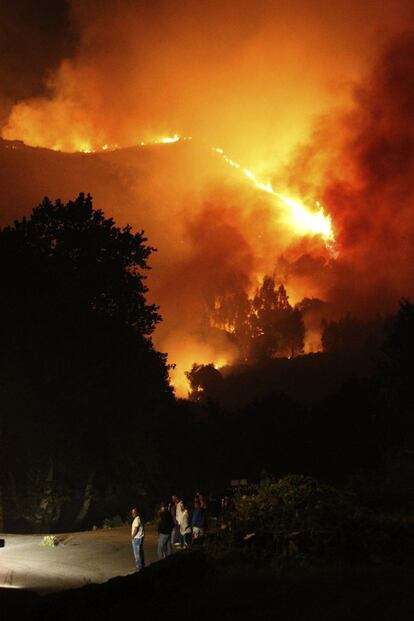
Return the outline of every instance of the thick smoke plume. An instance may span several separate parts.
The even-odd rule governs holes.
[[[336,225],[338,259],[319,270],[322,295],[334,303],[338,312],[348,310],[368,314],[393,309],[400,296],[414,295],[413,271],[414,249],[412,242],[414,235],[414,29],[398,36],[386,47],[365,79],[355,90],[353,107],[346,113],[327,119],[319,126],[312,142],[298,153],[288,172],[291,177],[297,178],[298,170],[303,171],[299,181],[303,191],[314,183]]]
[[[45,86],[49,73],[56,70],[63,59],[74,52],[77,38],[75,32],[71,30],[68,6],[64,0],[19,0],[15,2],[4,0],[0,4],[0,126],[4,124],[14,105],[20,100],[26,100],[30,97],[40,97],[45,94]]]
[[[76,53],[62,61],[58,70],[45,76],[47,96],[28,99],[16,105],[3,132],[3,138],[24,140],[28,144],[74,151],[110,145],[129,146],[170,132],[193,136],[209,145],[223,146],[248,165],[269,172],[281,156],[304,135],[314,114],[324,112],[346,98],[346,85],[368,63],[374,41],[383,39],[407,18],[409,1],[384,0],[380,8],[370,1],[360,2],[317,0],[311,3],[304,0],[278,1],[225,0],[200,3],[188,1],[176,3],[165,0],[138,3],[134,0],[71,0],[71,30],[78,33],[79,45]]]

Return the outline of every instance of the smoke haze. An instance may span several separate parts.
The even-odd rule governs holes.
[[[165,1],[149,2],[103,0],[71,1],[70,24],[80,40],[76,53],[62,61],[57,71],[48,77],[46,97],[31,98],[16,105],[3,132],[3,138],[24,139],[27,144],[79,151],[83,146],[99,147],[104,144],[126,146],[172,132],[195,137],[209,145],[222,146],[249,167],[268,173],[297,141],[305,138],[312,118],[347,99],[350,83],[370,61],[374,48],[408,19],[410,2],[387,0],[381,3],[319,0],[311,3],[300,0],[258,3],[247,0],[198,3]]]
[[[414,30],[409,30],[395,37],[382,51],[374,66],[354,91],[354,105],[345,113],[326,118],[309,144],[298,152],[287,173],[293,180],[301,170],[300,183],[303,192],[315,183],[313,190],[321,197],[335,224],[339,257],[329,268],[329,277],[325,278],[324,297],[334,301],[338,309],[366,313],[391,310],[401,296],[413,294],[413,281],[414,187]]]

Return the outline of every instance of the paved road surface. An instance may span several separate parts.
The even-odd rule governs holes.
[[[60,543],[54,547],[42,545],[43,535],[0,535],[5,541],[5,547],[0,549],[0,587],[24,588],[43,593],[79,587],[89,583],[102,583],[113,577],[134,572],[135,566],[130,537],[130,527],[120,527],[115,529],[76,533],[69,533],[58,535]],[[144,546],[145,560],[147,564],[157,561],[156,550],[157,534],[154,527],[146,527]]]

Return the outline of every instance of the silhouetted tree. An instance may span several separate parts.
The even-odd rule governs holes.
[[[348,352],[368,352],[372,356],[376,355],[380,349],[382,345],[384,337],[384,319],[379,316],[372,319],[364,320],[354,317],[349,313],[337,320],[330,321],[322,320],[322,334],[321,338],[324,352],[329,353]]]
[[[216,298],[214,307],[210,316],[211,322],[214,326],[227,332],[234,336],[234,343],[238,346],[241,361],[249,362],[271,358],[277,355],[291,357],[303,352],[304,344],[304,326],[301,308],[293,308],[289,303],[288,295],[283,284],[276,288],[274,276],[265,276],[261,285],[251,300],[244,291]]]
[[[286,290],[282,283],[276,290],[274,277],[265,276],[262,285],[257,291],[252,303],[252,312],[249,318],[252,333],[250,357],[254,359],[271,358],[278,354],[292,356],[303,352],[304,342],[304,326],[302,317],[299,309],[293,309],[289,303]]]
[[[225,295],[216,297],[213,308],[210,314],[210,323],[216,328],[223,330],[232,336],[232,341],[239,349],[241,361],[247,359],[252,337],[251,332],[251,327],[249,323],[249,318],[251,311],[251,301],[245,291],[241,290]]]
[[[191,371],[185,373],[190,385],[190,391],[189,396],[191,400],[205,403],[209,400],[219,399],[223,384],[223,378],[220,372],[215,368],[213,364],[201,365],[197,364],[193,364]]]
[[[409,299],[403,298],[400,302],[400,307],[397,315],[389,319],[386,326],[386,337],[384,346],[384,350],[390,360],[398,369],[410,372],[414,367],[414,361],[413,357],[414,347],[414,305]]]
[[[41,528],[59,520],[63,503],[73,498],[73,489],[79,489],[79,503],[73,502],[73,511],[76,515],[87,506],[85,495],[90,496],[92,484],[108,497],[109,488],[125,485],[125,472],[139,472],[140,486],[149,475],[156,456],[149,440],[152,419],[171,397],[165,356],[154,350],[150,336],[160,318],[156,306],[147,304],[143,271],[148,269],[147,261],[153,249],[145,244],[143,233],[132,233],[130,226],[119,228],[99,210],[93,210],[91,197],[80,194],[76,201],[52,203],[47,197],[32,213],[30,217],[0,230],[0,291],[3,302],[0,307],[0,375],[1,427],[7,448],[1,452],[10,474],[7,484],[8,496],[14,488],[21,507],[14,506],[15,513]]]

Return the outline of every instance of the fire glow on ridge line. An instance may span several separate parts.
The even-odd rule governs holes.
[[[334,249],[335,237],[330,215],[325,213],[324,208],[316,201],[317,211],[309,209],[299,199],[293,199],[275,191],[270,183],[264,183],[257,178],[254,173],[229,157],[222,148],[215,147],[212,150],[222,157],[225,162],[232,167],[238,170],[253,183],[256,188],[274,197],[286,208],[288,216],[287,221],[291,228],[299,235],[319,235],[324,241],[327,248],[335,255]],[[169,136],[163,136],[144,142],[140,142],[138,146],[144,146],[154,144],[172,144],[181,141],[191,141],[193,137],[183,137],[178,134],[174,134]],[[96,151],[87,144],[82,146],[80,152],[87,153],[92,153]],[[105,144],[100,148],[104,151],[118,149],[118,144],[111,145]]]
[[[273,196],[279,200],[288,210],[288,221],[290,225],[297,234],[305,235],[309,234],[314,235],[320,235],[324,241],[328,249],[332,251],[335,241],[335,236],[330,215],[326,214],[319,202],[316,201],[317,211],[312,211],[304,205],[298,200],[293,199],[275,191],[272,187],[270,183],[265,184],[256,177],[253,172],[248,169],[244,168],[237,162],[227,156],[223,149],[219,148],[212,149],[221,156],[227,164],[238,170],[240,170],[244,176],[250,179],[256,188]],[[166,144],[175,143],[179,141],[192,140],[192,137],[182,137],[175,133],[173,136],[165,136],[146,143],[141,141],[140,145],[145,147],[145,144]]]

